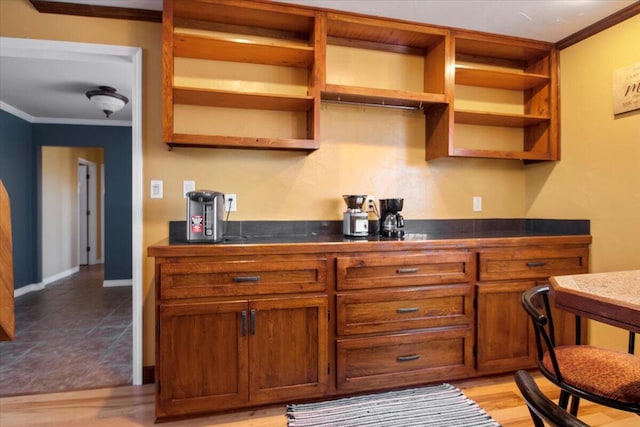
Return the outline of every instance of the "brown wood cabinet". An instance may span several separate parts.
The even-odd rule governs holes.
[[[156,411],[158,418],[206,412],[323,395],[327,386],[328,299],[326,293],[326,259],[291,259],[287,261],[271,258],[206,261],[193,257],[158,264],[159,279],[156,288],[160,296],[157,306],[158,323],[157,334],[157,398]]]
[[[351,256],[338,256],[337,261],[337,364],[337,390],[342,391],[356,391],[423,383],[445,376],[452,379],[471,375],[474,368],[473,354],[474,330],[472,284],[475,261],[474,253],[470,251],[435,251],[396,254],[374,253]]]
[[[559,160],[557,51],[551,43],[332,11],[307,7],[246,0],[164,0],[163,19],[163,139],[169,146],[246,148],[312,151],[319,148],[320,106],[322,101],[379,105],[420,110],[425,116],[427,160],[443,157],[466,157],[520,159],[526,162]],[[350,55],[381,55],[406,60],[406,70],[387,59],[380,69],[392,67],[404,75],[392,81],[372,81],[360,71],[348,69],[348,64],[335,64],[334,51],[348,48]],[[496,146],[496,138],[472,137],[492,128],[510,135]],[[260,134],[247,134],[239,124],[262,118]],[[471,95],[473,107],[464,107],[469,86],[482,91]],[[462,132],[460,126],[474,126],[473,132]],[[484,101],[487,107],[476,108],[477,101]]]
[[[546,281],[550,275],[571,274],[588,271],[590,236],[562,236],[401,241],[196,245],[153,245],[148,254],[156,259],[156,314],[158,321],[156,344],[157,419],[277,403],[291,402],[514,371],[535,366],[532,329],[519,300],[523,290]],[[560,342],[574,342],[574,316],[559,311],[556,316]]]
[[[506,248],[480,248],[479,253],[479,280],[477,284],[477,367],[479,372],[484,374],[507,372],[519,369],[537,366],[534,334],[531,322],[522,307],[521,296],[526,289],[546,282],[549,276],[556,275],[584,273],[588,272],[589,248],[583,245],[559,246],[525,246]],[[575,317],[569,313],[554,310],[554,320],[558,344],[566,344],[575,343]]]

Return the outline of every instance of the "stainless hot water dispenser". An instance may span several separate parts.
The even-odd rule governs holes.
[[[188,241],[219,242],[223,240],[223,234],[224,194],[220,192],[205,190],[197,190],[186,193],[187,199],[187,205],[186,236]]]

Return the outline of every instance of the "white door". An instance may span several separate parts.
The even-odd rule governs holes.
[[[98,233],[97,224],[97,177],[96,164],[92,162],[82,159],[78,159],[78,245],[79,265],[93,265],[97,263],[97,237]]]
[[[89,199],[88,194],[89,182],[89,168],[87,164],[82,163],[78,163],[78,214],[79,240],[78,244],[79,264],[82,265],[88,265],[89,261],[89,232],[88,228],[89,224]]]

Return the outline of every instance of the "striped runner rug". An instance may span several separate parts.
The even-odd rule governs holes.
[[[499,427],[501,426],[473,401],[467,398],[460,389],[448,384],[433,386],[344,398],[316,403],[292,404],[287,405],[288,426],[293,427],[416,427],[422,426],[437,427]]]

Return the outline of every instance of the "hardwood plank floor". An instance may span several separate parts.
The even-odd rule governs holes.
[[[64,426],[70,427],[83,426],[111,426],[126,427],[154,425],[154,385],[146,385],[141,387],[127,386],[90,390],[0,398],[0,427]],[[511,375],[452,383],[483,408],[497,421],[505,427],[528,427],[533,425],[527,410]],[[230,413],[192,419],[167,422],[159,425],[170,427],[283,427],[287,425],[284,404],[263,409]],[[640,416],[600,406],[582,401],[580,408],[580,418],[594,427],[636,427],[640,425]],[[535,378],[542,390],[550,397],[557,401],[558,389],[537,373]]]

